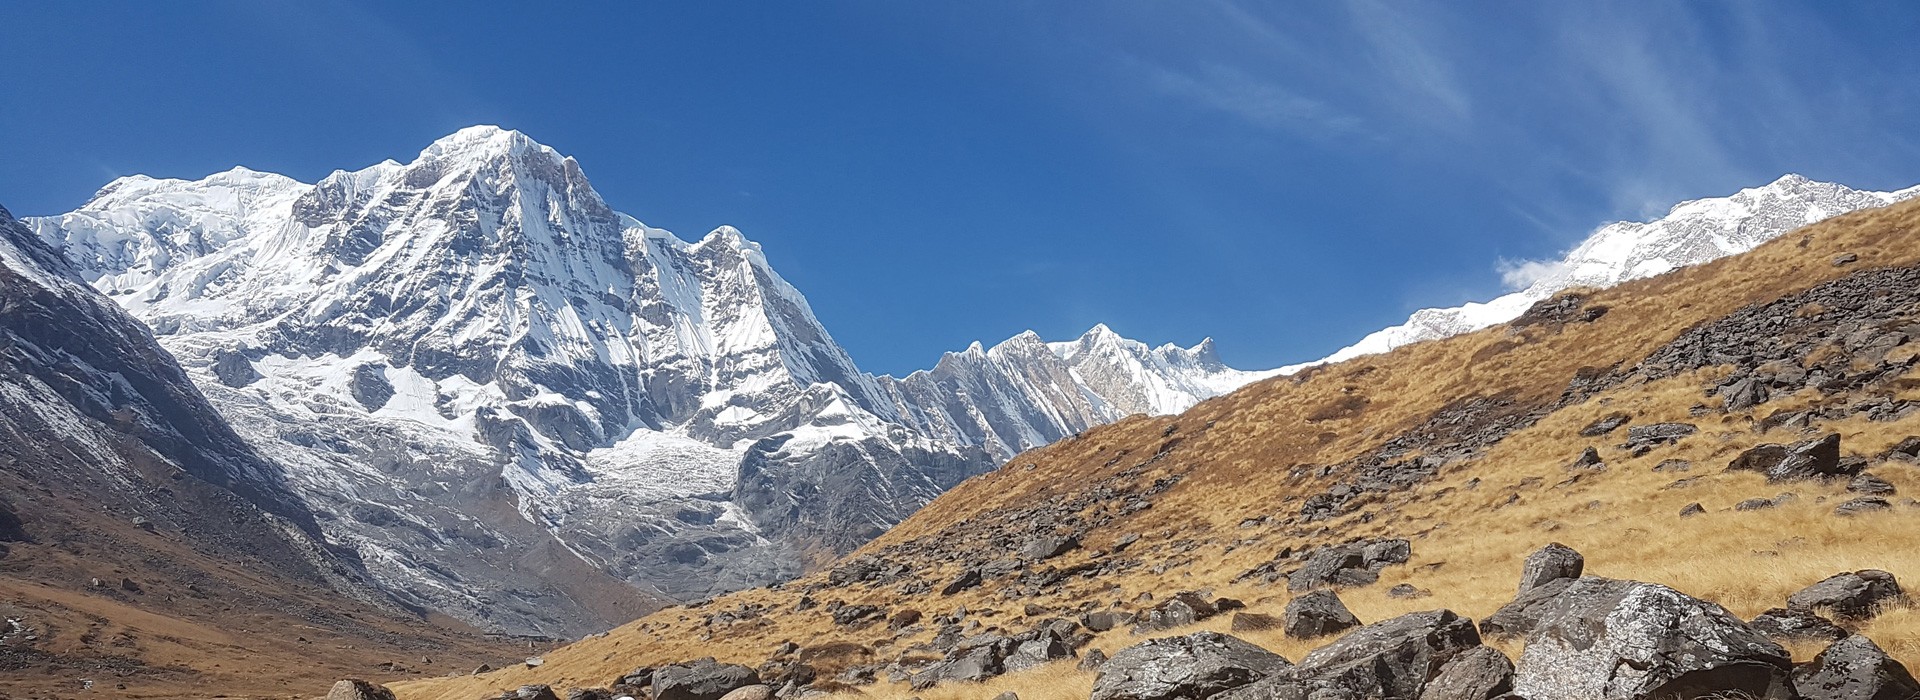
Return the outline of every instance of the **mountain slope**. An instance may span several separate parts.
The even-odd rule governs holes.
[[[1741,253],[1799,227],[1858,209],[1877,207],[1920,196],[1920,186],[1893,192],[1862,191],[1789,174],[1767,185],[1743,190],[1728,197],[1693,200],[1674,205],[1666,217],[1645,223],[1621,222],[1601,227],[1560,260],[1540,267],[1524,289],[1484,302],[1471,302],[1460,307],[1425,309],[1415,312],[1406,323],[1379,330],[1319,361],[1283,368],[1287,374],[1306,367],[1384,352],[1403,345],[1456,335],[1512,320],[1533,305],[1564,290],[1586,287],[1602,288]]]
[[[85,678],[151,692],[172,693],[205,685],[266,691],[369,668],[375,661],[409,648],[468,657],[501,653],[476,637],[423,624],[373,587],[352,552],[333,549],[277,464],[261,457],[230,428],[141,324],[83,283],[65,259],[0,208],[0,610],[11,627],[0,635],[0,690],[80,692]],[[360,645],[307,653],[307,661],[294,663],[300,633],[324,642]]]
[[[1556,295],[1505,324],[1263,381],[1169,417],[1127,419],[1024,453],[1003,467],[958,486],[829,570],[773,590],[741,591],[700,606],[667,610],[547,655],[544,667],[399,686],[407,699],[472,697],[529,682],[599,687],[631,669],[706,657],[774,669],[797,660],[815,665],[814,688],[873,697],[986,698],[1011,689],[1025,698],[1085,698],[1093,679],[1068,659],[982,682],[911,688],[902,680],[995,640],[1064,619],[1107,624],[1081,613],[1115,611],[1123,622],[1110,630],[1088,630],[1082,657],[1140,643],[1123,620],[1158,608],[1172,620],[1149,636],[1230,630],[1296,661],[1331,639],[1298,640],[1273,629],[1246,628],[1230,614],[1188,622],[1169,597],[1184,590],[1242,601],[1250,612],[1278,617],[1318,570],[1363,623],[1440,607],[1482,620],[1513,598],[1522,556],[1555,540],[1583,552],[1587,574],[1656,582],[1716,602],[1746,620],[1785,603],[1791,593],[1837,573],[1882,568],[1912,586],[1920,487],[1920,342],[1920,201],[1836,216],[1727,258],[1597,290]],[[1920,662],[1920,617],[1904,602],[1847,624],[1908,665]],[[1841,479],[1742,469],[1770,454],[1789,455],[1787,444]],[[1786,645],[1804,663],[1823,646],[1803,639]],[[1350,560],[1377,560],[1385,566],[1353,571]],[[1524,642],[1492,639],[1510,657]],[[1319,548],[1373,542],[1365,551]]]
[[[334,173],[312,185],[240,168],[196,181],[122,178],[74,213],[32,221],[42,238],[64,249],[85,279],[147,324],[249,441],[284,464],[300,499],[329,518],[320,527],[358,551],[379,583],[409,602],[499,629],[573,635],[606,627],[666,600],[686,600],[788,578],[867,540],[945,489],[1022,449],[1137,411],[1171,411],[1256,377],[1228,369],[1205,349],[1152,351],[1103,330],[1081,355],[1040,352],[1032,369],[1003,364],[937,372],[945,380],[876,378],[862,372],[755,244],[728,226],[690,243],[610,209],[572,159],[513,131],[473,126],[433,143],[414,160]],[[1049,389],[1010,376],[1056,374]],[[987,385],[1000,393],[959,393],[955,387]]]

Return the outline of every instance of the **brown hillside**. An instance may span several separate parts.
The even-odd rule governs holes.
[[[1369,537],[1409,538],[1411,562],[1382,570],[1380,582],[1340,591],[1362,621],[1441,606],[1481,619],[1512,597],[1521,557],[1550,540],[1583,551],[1590,573],[1664,583],[1750,618],[1808,584],[1845,569],[1878,568],[1920,585],[1920,502],[1920,465],[1881,456],[1919,428],[1920,375],[1913,370],[1920,325],[1920,202],[1849,214],[1790,234],[1743,255],[1606,290],[1562,295],[1509,325],[1262,382],[1170,418],[1131,418],[1019,456],[995,472],[969,480],[829,571],[781,587],[736,593],[697,607],[675,607],[547,655],[543,666],[397,685],[402,699],[473,700],[530,682],[599,687],[635,667],[709,656],[757,666],[784,640],[815,649],[848,642],[813,661],[825,680],[843,666],[925,658],[926,624],[897,637],[883,624],[835,625],[827,611],[837,602],[940,614],[964,604],[971,620],[1016,631],[1063,612],[1116,605],[1138,609],[1137,596],[1206,588],[1247,602],[1253,611],[1277,614],[1289,598],[1285,579],[1270,584],[1258,572],[1281,552]],[[1843,452],[1898,488],[1890,509],[1844,518],[1833,509],[1852,497],[1842,481],[1770,484],[1758,474],[1725,470],[1740,451],[1763,442],[1787,443],[1827,433],[1841,434]],[[1085,697],[1092,676],[1058,664],[976,685],[945,685],[919,693],[887,681],[842,691],[883,697],[986,698],[1012,688],[1024,699]],[[1909,665],[1920,662],[1920,612],[1894,609],[1861,630]],[[1808,388],[1776,387],[1764,403],[1727,409],[1717,390],[1727,377],[1781,376],[1805,370]],[[1693,424],[1697,432],[1645,450],[1625,449],[1629,427],[1669,421]],[[1084,546],[1043,562],[1019,551],[1036,537],[1075,534]],[[1293,659],[1310,647],[1264,631],[1243,636]],[[944,597],[939,589],[968,567],[984,571],[984,585]],[[1614,412],[1627,414],[1628,426],[1589,438],[1582,429]],[[1139,640],[1122,629],[1104,633],[1090,644],[1110,652]],[[1795,493],[1771,509],[1735,511],[1737,501]],[[1388,588],[1405,582],[1431,596],[1390,598]],[[1605,467],[1569,468],[1591,446]],[[1683,519],[1681,509],[1695,502],[1706,512]],[[1230,615],[1197,626],[1225,630]]]

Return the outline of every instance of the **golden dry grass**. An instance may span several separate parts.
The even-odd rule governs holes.
[[[900,596],[892,588],[826,590],[816,598],[936,611],[957,606],[1004,610],[985,623],[1019,630],[1018,606],[1030,602],[1060,608],[1205,587],[1276,615],[1288,600],[1283,586],[1231,582],[1236,575],[1268,559],[1276,550],[1371,536],[1403,536],[1413,540],[1413,561],[1384,571],[1379,584],[1341,592],[1348,606],[1365,621],[1441,606],[1478,619],[1510,599],[1524,555],[1553,540],[1584,552],[1590,573],[1664,583],[1748,616],[1781,604],[1790,592],[1839,571],[1876,567],[1920,584],[1920,509],[1906,508],[1851,519],[1830,515],[1843,492],[1836,484],[1767,485],[1759,475],[1724,472],[1727,461],[1753,443],[1799,440],[1799,432],[1757,432],[1754,415],[1711,412],[1693,418],[1690,408],[1709,401],[1702,388],[1724,368],[1615,388],[1548,416],[1414,489],[1368,503],[1360,512],[1317,524],[1239,526],[1245,519],[1299,513],[1301,498],[1326,486],[1326,480],[1292,478],[1294,466],[1333,464],[1361,455],[1465,396],[1504,396],[1522,403],[1551,403],[1580,369],[1630,365],[1694,324],[1799,291],[1860,268],[1920,264],[1920,202],[1851,214],[1792,233],[1747,254],[1592,293],[1588,303],[1611,310],[1593,323],[1517,329],[1500,327],[1256,384],[1173,418],[1130,418],[1018,456],[1007,466],[962,484],[862,550],[868,552],[939,533],[990,510],[1063,497],[1146,459],[1166,442],[1170,425],[1182,442],[1135,480],[1142,483],[1172,473],[1185,478],[1147,509],[1087,534],[1084,548],[1049,564],[1081,562],[1126,532],[1143,535],[1128,555],[1175,563],[1163,573],[1137,572],[1078,583],[1036,600],[1004,601],[993,584],[952,596]],[[477,677],[409,682],[394,687],[405,700],[469,700],[527,682],[596,686],[635,666],[707,656],[756,664],[784,639],[809,645],[838,640],[874,644],[876,658],[891,658],[918,639],[887,640],[884,629],[839,630],[820,612],[788,613],[796,592],[750,590],[716,599],[712,610],[766,602],[779,611],[757,624],[707,630],[696,612],[677,607],[550,654],[540,669],[517,668]],[[1014,690],[1025,700],[1084,698],[1092,678],[1063,663],[1021,675],[921,692],[884,684],[864,689],[865,696],[958,700]],[[1581,427],[1614,410],[1629,412],[1636,424],[1670,420],[1697,423],[1700,433],[1636,459],[1616,447],[1622,436],[1579,437]],[[1849,454],[1876,455],[1904,436],[1920,433],[1920,415],[1887,424],[1854,419],[1818,426],[1842,434]],[[1909,665],[1920,665],[1920,612],[1896,609],[1863,630]],[[1878,464],[1871,469],[1907,494],[1920,495],[1920,465]],[[1609,468],[1571,482],[1565,465],[1589,444],[1599,449]],[[1771,511],[1733,512],[1734,502],[1794,490],[1801,498]],[[1248,634],[1249,639],[1295,660],[1314,645],[1269,634]],[[1764,413],[1824,401],[1812,392],[1777,398],[1760,408]],[[1386,589],[1401,582],[1432,591],[1428,598],[1390,599]],[[1111,652],[1138,639],[1115,630],[1092,644]],[[1694,463],[1687,473],[1654,472],[1653,465],[1676,457]],[[1860,256],[1853,266],[1836,269],[1829,260],[1842,251]],[[1695,501],[1708,513],[1682,520],[1677,511]],[[1199,548],[1175,555],[1170,544],[1186,539]],[[1230,615],[1198,626],[1224,630]],[[1667,488],[1682,477],[1698,477],[1688,488]],[[1908,381],[1900,398],[1920,399]]]

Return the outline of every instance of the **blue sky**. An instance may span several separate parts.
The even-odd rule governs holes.
[[[1605,221],[1653,216],[1680,199],[1721,195],[1792,172],[1878,190],[1920,184],[1919,5],[1905,3],[1169,2],[983,2],[471,3],[0,3],[0,203],[25,216],[73,209],[111,178],[132,173],[195,178],[240,164],[312,181],[333,170],[410,157],[436,137],[477,122],[515,127],[577,159],[612,206],[690,238],[727,223],[755,238],[866,370],[904,374],[976,339],[993,342],[1028,328],[1064,340],[1099,322],[1151,343],[1217,338],[1230,364],[1260,368],[1319,357],[1417,309],[1497,296],[1502,263],[1554,257]]]

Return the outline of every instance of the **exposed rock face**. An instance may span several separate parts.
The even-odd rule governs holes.
[[[729,693],[738,689],[760,684],[761,680],[754,669],[739,665],[718,663],[711,659],[705,659],[686,665],[667,666],[655,670],[652,676],[653,700],[720,700]]]
[[[1877,645],[1865,636],[1853,635],[1834,642],[1812,660],[1793,671],[1792,681],[1801,698],[1808,700],[1893,700],[1920,697],[1920,685],[1903,665],[1891,658]]]
[[[1172,413],[1266,375],[1228,369],[1208,344],[1150,349],[1099,326],[1078,341],[1048,344],[1027,333],[991,349],[950,355],[934,370],[899,379],[863,374],[754,243],[726,226],[691,243],[614,211],[598,196],[576,162],[516,132],[474,126],[435,142],[408,164],[388,162],[310,183],[239,169],[192,182],[135,177],[114,181],[77,212],[31,222],[38,235],[77,259],[77,274],[147,324],[245,438],[280,460],[302,505],[329,514],[366,502],[405,516],[382,524],[337,517],[319,523],[329,537],[365,550],[376,581],[401,599],[489,628],[573,635],[624,621],[665,599],[688,600],[792,577],[820,557],[854,549],[957,482],[1023,450],[1135,412]]]
[[[1286,659],[1234,637],[1210,632],[1201,632],[1181,637],[1151,640],[1119,651],[1102,665],[1091,694],[1091,700],[1173,700],[1183,698],[1206,698],[1228,690],[1245,686],[1292,667]]]
[[[394,700],[396,696],[392,692],[383,686],[358,679],[347,679],[339,681],[333,685],[326,696],[326,700]]]
[[[1467,650],[1481,646],[1472,621],[1445,610],[1409,614],[1361,627],[1306,655],[1287,675],[1316,690],[1314,694],[1333,693],[1332,697],[1418,699],[1428,683],[1450,661]]]
[[[1818,641],[1831,642],[1847,637],[1846,631],[1827,619],[1811,612],[1793,610],[1785,608],[1772,608],[1755,617],[1749,624],[1757,631],[1771,638],[1782,641]]]
[[[1695,698],[1715,693],[1740,692],[1754,698],[1787,700],[1795,696],[1787,677],[1792,665],[1785,650],[1718,606],[1655,584],[1587,577],[1570,582],[1551,599],[1534,624],[1517,667],[1513,690],[1529,700],[1631,700],[1668,697]]]

